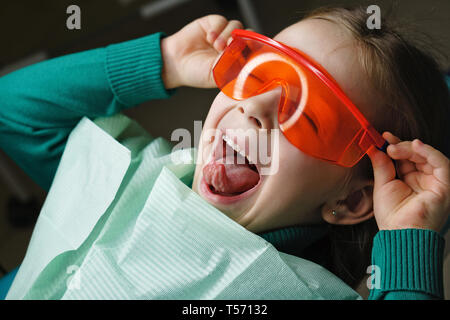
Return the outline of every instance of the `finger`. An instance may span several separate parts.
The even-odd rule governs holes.
[[[425,144],[418,139],[415,139],[412,143],[413,150],[419,155],[424,158],[429,165],[433,168],[433,175],[440,181],[446,185],[450,185],[450,160],[446,157],[441,152],[434,148],[429,145]]]
[[[211,72],[209,74],[210,82],[212,85],[212,87],[217,88],[217,85],[214,79],[214,77],[213,72],[212,72],[216,65],[219,59],[221,58],[222,54],[217,54],[217,55],[212,65]]]
[[[417,170],[415,163],[409,160],[410,153],[408,153],[407,148],[403,143],[393,144],[388,146],[387,151],[388,155],[393,159],[396,160],[397,173],[402,177],[412,172]]]
[[[420,171],[428,175],[434,174],[433,173],[433,169],[434,169],[430,164],[426,163],[424,164],[415,164],[416,167],[418,171]]]
[[[395,168],[392,161],[384,152],[380,151],[374,147],[371,147],[367,153],[371,161],[374,172],[374,184],[375,184],[374,188],[377,189],[389,182],[395,179]]]
[[[207,42],[211,44],[215,41],[222,31],[226,26],[228,22],[228,20],[224,17],[220,15],[209,15],[199,20],[200,24],[205,31],[206,33],[206,38]]]
[[[227,42],[227,47],[231,42],[233,40],[232,37],[230,37]],[[248,28],[244,30],[249,31],[255,32],[253,29],[249,28]]]
[[[427,162],[426,158],[425,158],[419,154],[413,149],[412,142],[410,141],[403,141],[399,143],[394,145],[389,145],[387,149],[389,156],[396,160],[408,160],[415,163],[425,163]]]
[[[387,140],[389,143],[390,144],[396,144],[400,142],[401,142],[401,140],[390,132],[388,131],[387,131],[382,134],[383,138]]]
[[[234,29],[242,29],[243,27],[242,23],[240,21],[236,20],[231,20],[225,27],[217,38],[214,43],[214,48],[219,51],[220,51],[224,50],[226,46],[228,41],[231,37],[231,34]]]
[[[406,175],[411,172],[416,171],[416,168],[414,164],[408,160],[397,160],[395,164],[397,171],[397,173],[401,179],[403,177]],[[390,132],[387,131],[383,133],[383,137],[388,141],[390,145],[388,147],[386,151],[391,158],[393,158],[391,154],[395,154],[396,148],[392,146],[397,144],[401,142],[401,140]]]

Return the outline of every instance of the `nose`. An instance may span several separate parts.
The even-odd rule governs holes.
[[[281,93],[282,91],[280,87],[277,88],[256,96],[250,98],[242,101],[238,106],[238,111],[244,115],[251,122],[255,125],[260,129],[272,129],[278,127],[278,108],[281,97]]]

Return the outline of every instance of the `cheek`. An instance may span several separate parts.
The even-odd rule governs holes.
[[[324,201],[331,195],[338,184],[343,178],[346,168],[331,164],[312,157],[304,153],[288,142],[283,135],[280,139],[280,160],[279,173],[276,178],[278,185],[286,192],[288,197],[292,199],[296,202],[301,201],[318,203]]]
[[[233,105],[234,100],[230,99],[220,92],[216,97],[211,105],[211,106],[202,127],[202,131],[200,137],[198,149],[199,153],[198,154],[197,167],[207,159],[200,158],[204,156],[204,149],[211,148],[213,139],[212,139],[216,134],[215,130],[218,124],[222,118],[226,113]]]
[[[303,153],[287,141],[284,137],[280,137],[279,148],[279,168],[276,174],[267,177],[266,184],[257,204],[255,206],[255,211],[258,212],[259,218],[265,225],[274,226],[288,226],[286,225],[317,223],[320,221],[315,214],[324,202],[324,195],[329,191],[325,177],[321,173],[323,166],[319,160],[313,158]]]
[[[211,105],[210,109],[206,118],[203,128],[205,129],[212,128],[216,128],[219,122],[224,115],[226,113],[236,104],[235,100],[229,98],[220,91],[216,97]]]
[[[317,162],[311,157],[303,153],[291,144],[283,136],[280,140],[280,165],[278,179],[284,183],[287,189],[294,193],[303,194],[305,191],[312,190],[316,182],[315,172],[317,172],[318,166]]]

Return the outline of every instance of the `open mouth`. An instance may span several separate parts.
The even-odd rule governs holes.
[[[237,197],[253,189],[259,184],[261,177],[257,165],[250,161],[243,150],[227,136],[223,135],[222,140],[214,150],[213,156],[213,160],[208,163],[203,169],[203,174],[204,182],[208,190],[211,194],[223,197]]]

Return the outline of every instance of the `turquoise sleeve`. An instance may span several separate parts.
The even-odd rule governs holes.
[[[418,229],[403,229],[401,230],[383,230],[378,232],[374,239],[372,255],[372,274],[370,283],[372,287],[370,292],[369,299],[401,300],[420,300],[443,299],[443,258],[445,242],[444,238],[438,233],[432,230]]]
[[[144,37],[100,48],[51,59],[22,69],[0,78],[0,147],[35,181],[46,190],[50,187],[69,134],[83,116],[91,118],[111,115],[149,100],[169,97],[174,92],[165,89],[161,77],[162,61],[160,45],[161,32]]]

